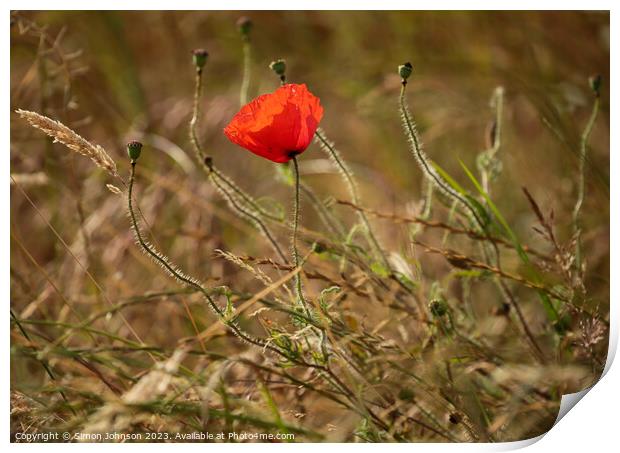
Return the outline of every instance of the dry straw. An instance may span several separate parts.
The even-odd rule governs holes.
[[[114,161],[100,145],[94,145],[63,124],[35,112],[18,109],[16,112],[32,126],[42,131],[54,139],[54,142],[58,142],[63,144],[72,150],[91,159],[96,165],[108,172],[111,176],[116,177],[118,176],[116,165]]]

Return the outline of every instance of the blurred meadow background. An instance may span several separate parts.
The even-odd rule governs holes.
[[[517,440],[538,435],[553,425],[561,395],[592,385],[605,363],[609,302],[609,14],[605,12],[290,12],[113,12],[11,12],[11,370],[12,432],[81,431],[162,432],[251,431],[296,433],[296,441],[486,441]],[[266,287],[255,274],[214,251],[228,251],[255,267],[260,259],[278,259],[252,225],[235,214],[210,183],[194,159],[188,134],[194,91],[193,48],[208,49],[198,136],[217,166],[249,194],[288,216],[293,193],[272,164],[230,143],[221,131],[238,110],[243,68],[243,41],[235,22],[242,15],[252,19],[249,97],[273,91],[280,83],[268,66],[273,59],[286,59],[288,81],[307,84],[326,110],[321,126],[356,175],[362,207],[393,217],[421,216],[426,187],[404,133],[397,104],[401,87],[397,66],[409,60],[414,65],[406,95],[428,156],[470,193],[479,196],[458,160],[474,171],[478,154],[489,147],[489,129],[495,114],[490,101],[497,85],[504,87],[501,146],[497,154],[503,170],[491,184],[490,197],[523,244],[541,253],[532,257],[546,287],[564,291],[562,261],[552,243],[532,228],[542,226],[522,188],[526,188],[552,225],[558,242],[571,250],[572,216],[578,193],[580,140],[595,100],[587,78],[601,74],[600,109],[589,140],[585,170],[586,191],[581,216],[585,291],[570,298],[573,310],[555,300],[562,322],[549,322],[534,290],[512,281],[526,319],[543,351],[537,362],[511,315],[497,310],[500,294],[484,276],[412,241],[411,223],[368,215],[383,249],[396,255],[409,286],[412,310],[390,308],[398,290],[351,269],[342,271],[339,258],[320,252],[309,258],[305,285],[310,298],[335,285],[342,291],[330,304],[338,323],[358,335],[373,346],[346,344],[365,380],[342,367],[335,373],[349,385],[336,384],[310,368],[281,364],[262,350],[245,345],[224,329],[211,331],[199,344],[190,340],[218,323],[199,295],[188,293],[140,252],[130,231],[124,197],[109,190],[105,184],[117,184],[105,172],[28,125],[14,111],[22,108],[56,119],[109,152],[125,180],[130,169],[124,143],[137,138],[145,144],[137,171],[136,197],[155,244],[179,266],[210,287],[228,286],[242,301]],[[357,220],[355,209],[333,200],[350,200],[346,184],[316,143],[299,157],[302,178],[349,229]],[[431,228],[414,234],[425,244],[475,257],[479,251],[470,239]],[[271,325],[293,333],[296,328],[267,304],[264,311],[239,321],[257,336],[266,336]],[[530,277],[516,253],[503,250],[501,263],[510,274]],[[321,221],[305,200],[300,221],[306,230],[322,232]],[[436,197],[430,219],[451,223],[450,204]],[[452,315],[446,322],[429,303],[441,299]],[[272,228],[286,250],[290,233],[279,223]],[[324,394],[346,396],[350,387],[350,410]],[[283,273],[269,264],[262,269],[275,282]],[[317,236],[303,240],[302,254],[307,254]]]

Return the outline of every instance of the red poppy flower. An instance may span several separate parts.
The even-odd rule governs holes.
[[[275,162],[282,163],[289,161],[294,156],[303,152],[309,145],[323,115],[323,109],[318,98],[311,93],[304,84],[286,84],[270,94],[261,95],[246,105],[235,115],[224,131],[227,137],[233,142],[260,156]]]

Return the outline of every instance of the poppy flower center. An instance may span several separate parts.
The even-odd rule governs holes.
[[[297,150],[292,150],[294,151],[288,151],[286,154],[289,159],[291,159],[300,154],[301,154],[301,151]]]

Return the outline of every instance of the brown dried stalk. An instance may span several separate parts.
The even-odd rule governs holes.
[[[449,263],[456,268],[465,269],[478,269],[490,272],[499,276],[499,277],[514,281],[523,285],[531,289],[540,290],[552,297],[567,303],[570,302],[567,298],[548,288],[541,284],[530,281],[518,275],[508,273],[496,267],[475,260],[467,256],[448,249],[440,249],[416,240],[415,243],[424,248],[427,252],[437,254],[444,256]]]
[[[456,227],[440,221],[429,220],[419,217],[405,217],[394,214],[385,213],[377,211],[361,206],[356,205],[346,200],[334,200],[338,204],[348,206],[356,210],[365,212],[377,218],[389,220],[395,223],[416,223],[431,228],[438,228],[447,230],[454,234],[461,234],[466,235],[470,238],[475,240],[488,241],[510,248],[515,249],[512,243],[501,238],[485,235],[472,230]],[[522,245],[523,250],[527,253],[535,256],[544,261],[553,261],[553,258],[528,246]]]
[[[58,142],[63,144],[73,151],[90,158],[95,164],[109,173],[112,177],[118,177],[116,164],[102,146],[98,145],[94,145],[60,122],[34,112],[19,109],[15,111],[32,126],[42,131],[54,139],[54,142]]]

